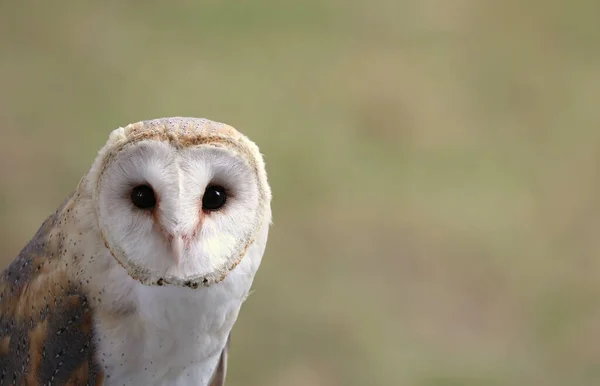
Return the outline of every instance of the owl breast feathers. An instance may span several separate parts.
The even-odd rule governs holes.
[[[166,118],[136,123],[113,131],[88,172],[68,199],[42,225],[36,234],[0,277],[0,384],[29,385],[224,385],[230,332],[247,295],[265,250],[271,218],[271,194],[262,157],[255,144],[230,126],[198,118]]]

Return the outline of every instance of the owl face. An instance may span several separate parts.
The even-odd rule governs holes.
[[[261,174],[262,159],[257,159],[258,151],[250,141],[232,141],[229,137],[213,136],[200,132],[185,133],[185,141],[176,140],[170,135],[131,135],[120,141],[103,157],[96,181],[96,212],[101,233],[106,245],[117,260],[133,277],[145,284],[174,284],[194,288],[221,280],[236,266],[256,237],[268,210]]]

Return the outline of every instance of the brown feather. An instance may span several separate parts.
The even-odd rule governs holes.
[[[60,237],[53,237],[53,232],[57,226],[62,208],[44,222],[34,237],[11,264],[0,276],[0,384],[25,385],[67,384],[71,385],[102,384],[103,374],[100,366],[95,357],[95,345],[93,339],[93,312],[81,287],[70,280],[61,265],[60,253],[61,249]]]

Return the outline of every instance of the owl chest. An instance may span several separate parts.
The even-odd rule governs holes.
[[[106,385],[207,385],[215,370],[222,350],[237,316],[241,303],[233,300],[227,301],[213,299],[209,297],[197,298],[168,296],[164,299],[164,294],[148,293],[139,298],[136,312],[119,321],[115,321],[100,317],[96,327],[99,351],[97,357],[105,369]]]

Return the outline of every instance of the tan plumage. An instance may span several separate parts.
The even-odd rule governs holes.
[[[55,213],[46,220],[33,238],[0,277],[0,383],[33,385],[60,384],[81,385],[118,384],[177,384],[224,385],[230,331],[260,263],[270,220],[270,193],[262,159],[255,145],[230,126],[196,118],[168,118],[137,123],[115,130],[76,190]],[[140,170],[157,194],[156,208],[144,212],[134,208],[129,212],[111,207],[122,197],[114,191],[124,183],[140,184],[137,174]],[[230,186],[231,203],[216,211],[185,209],[187,197],[196,197],[215,181]],[[156,169],[162,152],[168,155],[166,166]],[[184,247],[173,247],[174,238],[183,237]],[[138,251],[147,241],[155,244],[140,255]],[[174,261],[165,258],[166,250],[178,254]],[[177,354],[169,356],[163,351],[172,346]],[[187,221],[197,228],[181,228]]]
[[[33,385],[58,384],[102,384],[103,372],[98,360],[94,358],[95,344],[93,337],[93,312],[82,283],[70,279],[68,263],[60,258],[65,248],[65,236],[59,231],[64,217],[69,208],[70,200],[54,214],[47,219],[26,247],[0,277],[0,372],[0,383]]]

